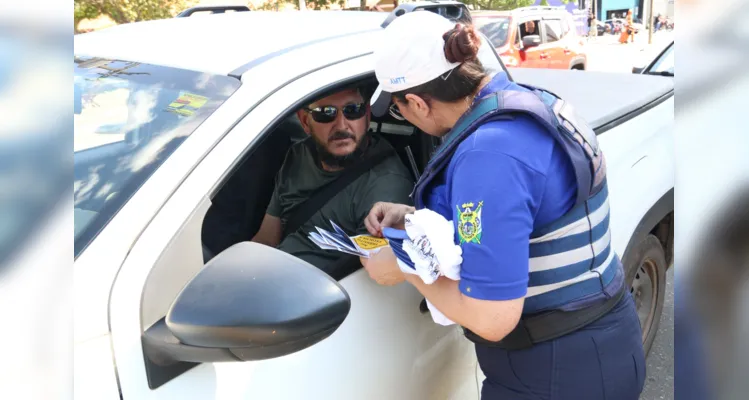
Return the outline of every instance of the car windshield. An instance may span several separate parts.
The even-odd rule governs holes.
[[[672,44],[661,56],[653,65],[648,72],[648,74],[665,75],[674,76],[674,47]]]
[[[74,57],[74,205],[75,256],[77,257],[136,191],[186,138],[239,87],[240,82],[234,78],[147,64],[88,57]]]
[[[506,44],[509,31],[510,22],[508,17],[475,17],[473,20],[474,25],[490,40],[494,47],[500,47]]]

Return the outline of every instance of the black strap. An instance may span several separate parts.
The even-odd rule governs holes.
[[[518,324],[505,338],[498,342],[492,342],[482,338],[464,327],[465,336],[474,343],[511,350],[527,349],[538,343],[557,338],[578,330],[606,315],[621,299],[628,290],[622,288],[619,292],[607,300],[583,309],[569,312],[559,310],[521,318]]]
[[[382,148],[378,151],[374,152],[354,165],[345,169],[339,177],[318,189],[303,203],[293,209],[285,224],[284,237],[296,231],[305,223],[332,198],[363,174],[388,158],[396,154],[393,148],[388,146]]]

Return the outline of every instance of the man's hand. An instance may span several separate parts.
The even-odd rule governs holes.
[[[282,221],[278,218],[266,213],[257,234],[253,237],[251,241],[266,245],[272,247],[277,247],[280,243],[282,235]]]
[[[398,266],[396,258],[391,248],[387,247],[382,249],[377,253],[368,258],[360,258],[360,261],[369,274],[370,277],[380,285],[390,286],[398,284],[405,280],[405,276]]]
[[[382,237],[382,228],[387,227],[391,227],[399,229],[404,229],[405,215],[415,212],[415,208],[407,205],[382,202],[378,202],[373,207],[364,221],[368,231],[372,236]]]

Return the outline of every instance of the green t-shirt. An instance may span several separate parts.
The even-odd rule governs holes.
[[[364,220],[375,203],[380,201],[404,204],[411,204],[410,194],[413,188],[413,181],[410,174],[396,153],[362,175],[335,196],[295,232],[290,233],[279,245],[279,249],[309,262],[335,278],[341,278],[348,271],[338,271],[334,268],[345,254],[337,251],[321,249],[308,239],[309,232],[316,232],[316,226],[333,232],[329,221],[335,222],[350,235],[367,233]],[[267,210],[268,214],[280,218],[285,227],[286,220],[293,209],[308,198],[315,190],[338,177],[343,171],[332,172],[323,170],[305,141],[313,139],[309,138],[292,145],[276,178],[275,189]],[[376,134],[370,134],[371,141],[365,155],[385,147],[392,147],[386,140]]]

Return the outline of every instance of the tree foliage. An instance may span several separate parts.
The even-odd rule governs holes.
[[[105,14],[117,24],[157,19],[170,18],[177,13],[194,4],[197,0],[74,0],[74,21],[76,29],[80,21],[84,19],[93,19]]]
[[[525,7],[532,5],[536,0],[468,0],[464,0],[464,2],[480,7],[480,9],[491,10],[511,10],[516,8]]]
[[[462,2],[484,10],[512,10],[518,8],[531,6],[535,4],[537,0],[461,0]],[[549,6],[548,0],[540,0],[540,6]],[[573,0],[559,0],[560,3],[565,4],[575,1]]]

